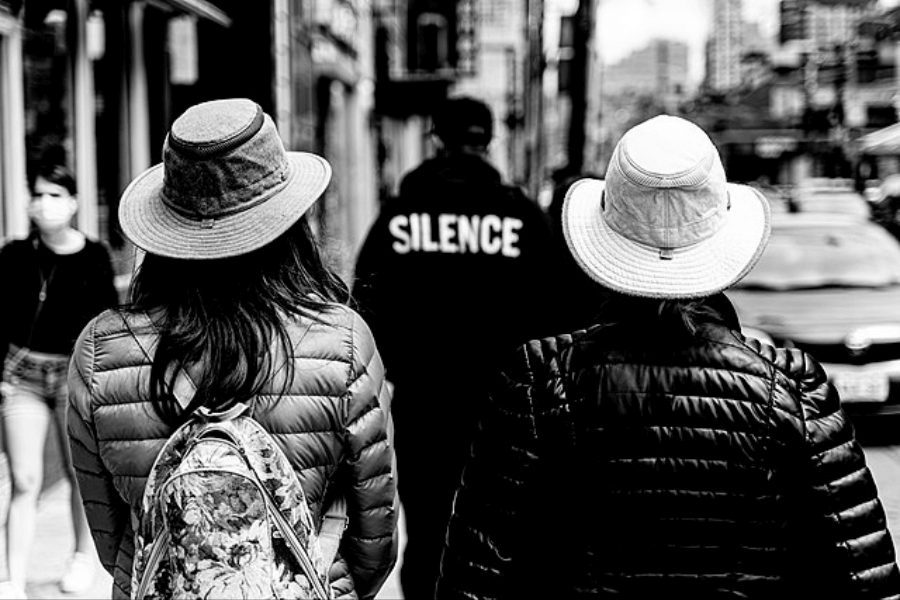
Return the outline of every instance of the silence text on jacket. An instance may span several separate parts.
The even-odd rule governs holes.
[[[412,252],[469,253],[499,254],[510,257],[519,257],[519,231],[523,224],[522,220],[516,218],[493,215],[472,215],[412,213],[408,215],[396,215],[389,221],[389,230],[394,239],[392,247],[396,253],[401,254]]]

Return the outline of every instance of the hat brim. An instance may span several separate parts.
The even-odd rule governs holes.
[[[770,210],[767,200],[757,191],[747,186],[728,183],[730,206],[724,226],[710,238],[687,247],[675,249],[665,257],[661,257],[660,249],[635,242],[612,230],[604,220],[602,207],[605,182],[594,179],[582,179],[571,185],[565,200],[562,216],[564,235],[571,252],[583,270],[596,281],[613,290],[629,295],[656,298],[689,298],[709,296],[732,286],[746,275],[758,261],[767,244],[771,229]]]
[[[189,218],[170,209],[162,200],[164,173],[162,163],[152,167],[137,177],[123,193],[119,206],[119,221],[123,231],[133,244],[149,253],[174,258],[203,260],[224,258],[248,253],[273,241],[290,228],[324,192],[331,180],[331,168],[327,161],[317,155],[301,152],[287,152],[289,174],[285,186],[271,197],[244,211],[204,222]]]

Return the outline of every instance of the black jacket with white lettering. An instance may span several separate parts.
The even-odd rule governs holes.
[[[693,337],[668,335],[653,317],[637,319],[529,342],[510,354],[495,382],[454,504],[437,591],[437,598],[565,598],[608,595],[620,598],[771,598],[900,599],[900,574],[877,487],[835,390],[814,358],[798,350],[777,349],[742,336],[732,316],[702,323]]]
[[[431,382],[453,376],[452,386],[469,387],[481,378],[481,367],[505,348],[510,349],[530,338],[554,332],[548,317],[559,312],[547,309],[555,289],[555,249],[546,217],[537,205],[516,188],[502,183],[498,171],[480,157],[464,153],[429,159],[408,174],[402,182],[399,196],[388,201],[370,231],[357,260],[354,292],[360,312],[371,326],[384,359],[388,378],[395,383]]]

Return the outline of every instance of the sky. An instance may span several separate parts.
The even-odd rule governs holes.
[[[711,25],[711,10],[712,0],[594,0],[597,11],[596,48],[602,62],[608,64],[616,62],[635,50],[642,48],[653,38],[673,39],[686,42],[689,47],[689,77],[696,82],[702,77],[704,44]],[[779,22],[779,0],[743,0],[743,9],[745,20],[758,23],[763,35],[776,36]],[[578,4],[578,0],[554,0],[548,3],[545,16],[549,21],[547,37],[552,39],[557,33],[553,23],[560,15],[573,13]],[[900,4],[900,0],[879,0],[882,6],[894,6]]]

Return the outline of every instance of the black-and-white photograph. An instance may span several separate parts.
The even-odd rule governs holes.
[[[0,598],[147,599],[471,600],[605,596],[621,598],[899,599],[900,526],[900,0],[0,0]]]

